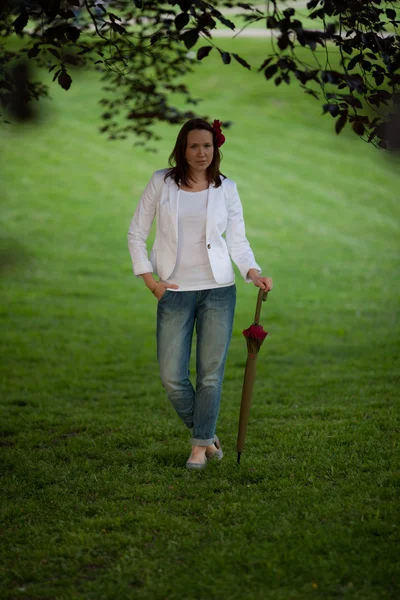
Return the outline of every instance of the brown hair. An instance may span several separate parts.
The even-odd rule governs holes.
[[[210,124],[203,119],[195,118],[186,122],[182,127],[177,137],[174,148],[169,158],[169,162],[170,168],[166,174],[164,179],[171,177],[177,185],[182,184],[190,187],[189,178],[189,166],[185,157],[188,133],[193,130],[206,130],[213,134],[213,159],[207,170],[209,184],[213,183],[215,187],[219,187],[225,177],[220,171],[220,162],[222,158],[222,154],[217,146],[217,137],[216,132]]]

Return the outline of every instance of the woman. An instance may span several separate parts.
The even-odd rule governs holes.
[[[215,433],[219,409],[224,368],[232,331],[236,294],[231,258],[236,264],[245,280],[264,290],[272,290],[272,279],[262,276],[246,237],[241,204],[235,183],[220,173],[220,147],[225,141],[219,120],[212,125],[201,119],[190,119],[181,129],[169,160],[170,168],[155,172],[144,191],[130,225],[128,239],[134,274],[143,278],[145,284],[157,299],[157,355],[162,383],[176,412],[192,433],[192,451],[186,464],[188,469],[202,469],[210,458],[221,459],[223,455],[220,443]],[[189,364],[194,326],[197,332],[196,364],[196,391],[189,378]],[[156,238],[149,258],[147,254],[146,243],[154,217],[156,218]]]

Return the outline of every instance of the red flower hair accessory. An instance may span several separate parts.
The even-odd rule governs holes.
[[[214,120],[212,127],[215,131],[216,132],[216,136],[217,146],[218,148],[224,144],[226,139],[221,130],[222,122],[218,120]]]

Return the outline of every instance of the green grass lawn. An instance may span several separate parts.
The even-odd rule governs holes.
[[[347,127],[339,137],[333,133],[334,119],[321,113],[319,103],[293,86],[277,87],[236,64],[223,66],[214,52],[190,76],[197,96],[205,99],[199,111],[233,123],[224,146],[223,172],[236,180],[243,201],[248,235],[257,259],[276,284],[262,312],[262,322],[269,335],[262,347],[246,446],[240,467],[236,465],[236,435],[246,348],[241,332],[252,322],[258,290],[237,278],[238,302],[232,343],[228,359],[218,431],[225,453],[224,461],[196,474],[183,468],[190,451],[188,435],[169,405],[159,381],[155,353],[155,299],[132,273],[126,238],[128,225],[141,193],[153,170],[165,166],[178,129],[163,127],[157,154],[133,147],[132,141],[111,143],[97,133],[99,85],[94,76],[80,74],[68,92],[52,87],[53,101],[45,104],[41,127],[2,128],[1,171],[1,427],[1,598],[195,600],[397,599],[400,593],[398,560],[399,414],[399,163],[360,141]],[[223,43],[254,63],[261,63],[270,43],[266,40],[240,40]]]

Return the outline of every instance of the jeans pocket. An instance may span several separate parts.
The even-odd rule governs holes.
[[[165,290],[163,294],[159,300],[158,299],[158,304],[159,304],[164,301],[166,297],[169,292],[169,290]]]

